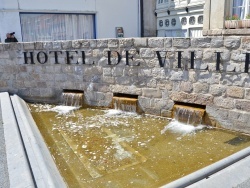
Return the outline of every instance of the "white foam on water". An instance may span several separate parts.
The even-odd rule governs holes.
[[[66,114],[74,110],[76,110],[80,108],[81,107],[67,106],[58,106],[51,108],[50,111],[53,111],[58,113],[59,114]]]
[[[174,120],[171,122],[166,126],[164,128],[161,132],[161,134],[163,134],[167,131],[171,131],[170,132],[179,134],[184,135],[191,134],[203,129],[207,127],[208,126],[202,125],[195,126],[182,123],[175,120]]]
[[[105,116],[122,116],[126,117],[130,116],[134,117],[135,116],[140,116],[134,112],[128,112],[120,110],[114,109],[108,109],[110,110],[105,110]]]

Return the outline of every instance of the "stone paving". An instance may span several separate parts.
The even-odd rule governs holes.
[[[5,142],[4,135],[4,131],[2,119],[1,106],[0,107],[0,186],[1,188],[5,188],[9,187],[9,179],[7,163],[6,153]]]

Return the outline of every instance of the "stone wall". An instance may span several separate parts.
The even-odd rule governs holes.
[[[138,95],[139,104],[144,113],[166,116],[170,117],[174,102],[181,102],[204,105],[213,125],[221,126],[226,128],[250,133],[250,75],[245,62],[247,55],[245,54],[250,48],[250,37],[212,37],[210,38],[131,38],[118,39],[84,40],[48,42],[20,43],[0,44],[0,91],[6,91],[12,94],[16,94],[28,101],[49,102],[58,103],[63,89],[84,90],[85,102],[93,106],[109,106],[114,93],[120,93]]]

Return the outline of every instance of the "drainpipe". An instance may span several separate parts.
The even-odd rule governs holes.
[[[209,21],[208,30],[210,30],[210,25],[211,11],[211,0],[209,0]]]
[[[139,7],[140,21],[140,36],[143,37],[144,37],[144,18],[143,13],[144,15],[143,6],[144,8],[143,4],[143,0],[139,0]]]

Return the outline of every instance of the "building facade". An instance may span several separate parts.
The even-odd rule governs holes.
[[[236,36],[249,35],[250,33],[250,0],[219,0],[221,1],[213,0],[205,0],[204,14],[203,35],[206,36],[223,36],[232,35]]]
[[[156,9],[155,13],[157,17],[157,36],[162,37],[201,37],[203,28],[203,15],[205,0],[156,0]]]
[[[141,37],[141,10],[140,0],[104,0],[73,0],[69,1],[61,0],[37,0],[35,3],[31,0],[0,0],[0,34],[1,42],[3,42],[6,37],[6,33],[15,32],[15,35],[19,42],[40,41],[71,40],[78,39],[112,38],[121,37]]]

